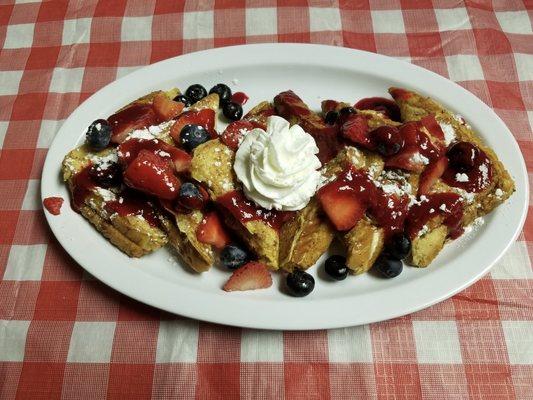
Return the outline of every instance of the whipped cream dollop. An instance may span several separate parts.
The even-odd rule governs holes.
[[[290,126],[288,121],[278,116],[270,116],[267,121],[267,130],[256,128],[248,132],[236,153],[234,169],[238,179],[242,182],[245,196],[267,210],[273,209],[285,211],[293,211],[303,209],[315,193],[320,179],[320,171],[321,163],[316,155],[319,150],[313,137],[302,129],[299,125]]]

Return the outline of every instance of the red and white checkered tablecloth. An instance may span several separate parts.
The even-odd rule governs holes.
[[[362,49],[407,60],[456,81],[492,107],[514,134],[533,174],[533,3],[529,0],[419,0],[247,0],[151,1],[135,0],[37,2],[0,0],[0,399],[194,398],[381,399],[533,399],[533,225],[531,216],[518,240],[490,274],[468,289],[429,309],[387,322],[338,330],[302,332],[261,331],[232,328],[177,317],[132,301],[89,277],[60,247],[47,226],[39,199],[40,176],[47,149],[62,122],[83,100],[109,82],[141,66],[176,55],[212,47],[259,42],[312,42]]]

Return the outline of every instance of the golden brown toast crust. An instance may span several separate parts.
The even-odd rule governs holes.
[[[430,114],[434,114],[437,121],[452,126],[455,132],[455,140],[468,142],[472,143],[485,152],[491,162],[493,169],[493,179],[490,185],[483,191],[479,193],[473,193],[466,197],[462,227],[470,224],[477,218],[489,213],[511,196],[515,189],[514,182],[494,151],[486,145],[470,125],[440,104],[432,99],[413,92],[395,88],[389,89],[400,109],[403,122],[417,121]],[[447,232],[443,235],[444,230],[441,225],[437,224],[429,231],[413,241],[413,250],[410,262],[415,266],[424,267],[430,264],[444,245]],[[448,186],[440,179],[431,187],[431,192],[456,192],[464,196],[464,192],[459,189]]]

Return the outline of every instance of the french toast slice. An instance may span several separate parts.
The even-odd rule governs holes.
[[[215,202],[224,196],[240,190],[240,186],[233,171],[233,166],[235,154],[232,150],[218,139],[213,139],[202,144],[194,149],[191,167],[191,177],[206,186],[211,198]],[[279,252],[279,232],[261,219],[250,220],[242,223],[229,212],[224,213],[227,225],[235,231],[238,235],[258,257],[260,261],[264,262],[271,268],[275,270],[279,268],[278,256]]]
[[[158,249],[166,244],[168,239],[166,234],[156,225],[152,224],[142,215],[119,215],[110,211],[106,205],[110,202],[128,202],[128,198],[122,198],[119,188],[112,190],[94,186],[83,198],[81,202],[76,207],[80,213],[84,217],[115,246],[131,257],[139,257]],[[116,149],[109,148],[97,153],[92,152],[87,146],[83,145],[67,154],[62,163],[63,180],[67,183],[72,196],[74,196],[76,176],[98,159],[116,159]],[[146,207],[153,207],[149,202]]]
[[[489,185],[480,192],[467,192],[463,189],[447,185],[440,177],[430,189],[430,193],[454,192],[463,197],[464,209],[461,225],[465,227],[471,224],[476,219],[489,213],[511,196],[515,189],[514,182],[494,151],[485,144],[471,126],[465,122],[463,118],[455,114],[431,98],[423,96],[415,92],[392,87],[389,91],[400,109],[403,122],[418,121],[432,114],[444,133],[446,145],[456,142],[468,142],[473,144],[483,151],[489,159],[492,166],[492,179]],[[416,266],[424,267],[430,264],[445,244],[449,230],[438,221],[429,223],[427,231],[413,240],[412,253],[410,263]]]

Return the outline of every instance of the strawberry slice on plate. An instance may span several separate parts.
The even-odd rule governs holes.
[[[437,180],[442,176],[448,165],[448,158],[444,156],[429,164],[421,174],[419,179],[418,194],[419,196],[428,193],[430,189]]]
[[[389,99],[381,97],[371,97],[359,100],[354,106],[356,109],[365,110],[373,110],[379,112],[383,114],[388,118],[395,121],[401,121],[400,110],[397,104],[393,101]]]
[[[180,184],[179,179],[175,176],[171,167],[168,162],[159,156],[148,150],[142,149],[138,154],[136,158],[129,164],[124,173],[124,183],[130,187],[162,199],[173,200],[178,196]]]
[[[161,121],[166,121],[170,120],[180,114],[185,106],[184,103],[174,101],[170,99],[163,93],[158,93],[154,98],[152,104],[155,113],[160,120]]]
[[[183,150],[170,145],[158,139],[148,139],[132,138],[119,145],[117,151],[120,163],[124,166],[126,166],[135,159],[141,150],[147,150],[164,159],[172,161],[172,165],[176,172],[181,172],[188,171],[190,167],[192,158],[188,153]]]
[[[261,289],[270,287],[272,284],[272,278],[270,273],[265,264],[258,262],[249,262],[233,272],[233,273],[222,289],[227,292],[234,291],[243,291]]]
[[[363,217],[366,208],[357,196],[357,192],[342,180],[337,180],[326,185],[319,190],[317,197],[324,211],[337,230],[342,231],[347,231],[354,227],[359,220]]]
[[[230,238],[225,229],[216,211],[211,211],[205,215],[202,221],[198,227],[196,231],[197,238],[200,242],[212,245],[217,249],[221,249],[230,243]]]
[[[254,126],[251,122],[243,120],[238,120],[240,121],[235,121],[229,124],[223,133],[220,138],[222,142],[235,151],[237,150],[243,138],[246,133],[254,128]]]
[[[217,135],[214,129],[215,123],[215,112],[211,109],[204,109],[199,111],[189,111],[184,113],[179,116],[176,122],[172,127],[170,131],[171,136],[176,143],[180,143],[180,135],[181,131],[185,125],[198,125],[204,127],[210,134],[212,138],[215,138]]]
[[[123,142],[131,131],[144,128],[158,123],[158,118],[151,104],[136,103],[114,114],[107,119],[112,129],[112,133],[111,142],[119,144]]]

